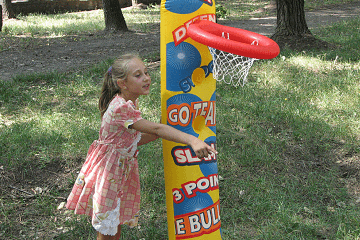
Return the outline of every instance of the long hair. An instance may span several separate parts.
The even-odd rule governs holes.
[[[125,54],[118,58],[109,69],[105,74],[104,77],[102,88],[99,100],[99,108],[102,118],[107,109],[109,104],[116,94],[120,94],[121,90],[117,82],[119,80],[126,80],[129,70],[128,66],[130,61],[136,58],[140,58],[135,54]]]

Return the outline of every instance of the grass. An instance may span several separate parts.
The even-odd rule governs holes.
[[[103,30],[105,28],[105,24],[103,10],[95,10],[91,11],[59,14],[32,14],[25,16],[19,15],[16,20],[5,21],[1,35],[2,34],[10,36],[22,36],[22,35],[34,37],[61,37],[69,35],[75,35],[81,33],[90,33]],[[159,7],[152,7],[145,11],[137,10],[123,10],[124,17],[126,21],[128,28],[137,31],[151,31],[152,25],[160,23],[160,16]]]
[[[276,4],[275,0],[253,0],[235,1],[221,0],[217,0],[216,3],[224,7],[229,11],[227,17],[227,19],[233,20],[237,20],[248,19],[252,17],[258,18],[268,16],[276,16]],[[322,7],[326,6],[343,4],[357,1],[355,0],[307,0],[304,2],[305,6],[305,11],[313,10]]]
[[[232,239],[358,239],[360,232],[357,217],[360,204],[355,204],[344,185],[343,173],[340,165],[347,161],[345,154],[351,152],[349,158],[359,155],[359,122],[357,116],[359,109],[359,60],[334,62],[314,53],[302,53],[284,52],[280,58],[258,64],[252,68],[250,76],[252,80],[246,87],[231,92],[231,87],[218,86],[218,94],[222,97],[217,101],[218,113],[218,146],[220,146],[220,173],[228,183],[227,188],[220,189],[222,212],[226,212],[226,216],[222,216],[223,224],[232,227],[223,231]],[[340,227],[348,224],[346,231],[339,231]],[[351,25],[356,28],[357,20]],[[356,173],[356,169],[351,170]]]
[[[95,10],[93,11],[87,11],[76,13],[52,14],[44,15],[46,14],[31,14],[27,16],[19,15],[16,20],[5,21],[2,32],[0,32],[0,36],[20,36],[35,37],[59,37],[86,33],[90,33],[103,30],[105,27],[103,10]],[[262,17],[270,15],[275,15],[274,9],[267,6],[276,4],[271,0],[249,0],[239,1],[217,0],[216,2],[219,6],[223,7],[226,11],[225,17],[232,20],[236,20],[247,19],[251,17]],[[147,10],[127,9],[122,11],[126,20],[129,29],[145,32],[152,31],[155,26],[160,23],[160,10],[158,5],[153,5]],[[306,11],[329,5],[342,4],[357,1],[355,0],[309,0],[304,2]]]
[[[359,122],[360,106],[360,52],[358,47],[360,19],[354,19],[312,31],[317,37],[334,43],[342,47],[321,52],[309,51],[301,53],[285,50],[276,59],[256,62],[250,71],[248,84],[243,87],[235,88],[219,82],[217,89],[217,142],[219,153],[219,174],[224,178],[220,183],[220,193],[223,240],[254,239],[336,239],[351,240],[360,239],[360,199],[359,192],[360,126]],[[57,208],[69,192],[91,142],[97,138],[100,120],[97,108],[97,100],[100,86],[98,81],[113,59],[109,59],[85,71],[71,74],[51,73],[17,77],[14,82],[0,82],[0,239],[94,239],[95,233],[87,217],[73,215],[70,211]],[[124,228],[122,239],[167,239],[167,230],[161,142],[157,141],[142,147],[139,158],[142,187],[142,210],[139,228],[133,229]],[[151,94],[141,99],[141,107],[145,118],[154,121],[159,121],[160,111],[160,73],[158,68],[151,70],[153,82]],[[50,36],[57,35],[46,30],[39,30],[31,35]],[[30,30],[15,31],[10,34],[31,34]],[[134,16],[134,25],[141,31],[141,24]],[[70,34],[65,26],[62,34]]]

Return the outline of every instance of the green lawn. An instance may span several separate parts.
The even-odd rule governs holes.
[[[316,51],[297,52],[285,50],[275,59],[256,62],[250,71],[248,84],[238,89],[220,82],[217,87],[217,140],[219,173],[223,179],[220,183],[220,191],[222,230],[224,240],[255,239],[305,239],[336,239],[349,240],[360,239],[360,174],[360,120],[360,48],[359,18],[314,30],[313,34],[323,40],[338,44],[339,48],[320,52]],[[51,73],[18,77],[12,82],[0,82],[0,239],[95,239],[95,232],[86,217],[76,216],[63,208],[57,209],[70,191],[91,142],[97,138],[100,121],[97,104],[100,87],[99,80],[113,59],[105,59],[94,67],[74,74]],[[167,229],[161,141],[157,141],[141,147],[139,159],[142,188],[142,209],[139,228],[131,229],[124,228],[122,239],[127,240],[138,239],[157,240],[167,239]],[[144,118],[154,121],[160,121],[160,69],[151,69],[153,84],[150,96],[140,98]],[[23,30],[18,33],[9,27],[7,34],[24,34]],[[134,27],[141,28],[141,23],[133,22]],[[247,1],[254,4],[267,1]],[[46,36],[58,33],[41,33]],[[226,1],[234,4],[239,1]],[[70,34],[65,30],[61,34]]]

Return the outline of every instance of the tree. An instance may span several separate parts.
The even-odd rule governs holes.
[[[120,4],[118,0],[102,0],[104,13],[105,21],[105,31],[111,31],[115,32],[120,31],[128,31],[128,29],[123,15],[121,9]]]
[[[0,0],[0,4],[2,5],[2,13],[4,17],[9,18],[15,18],[15,15],[12,9],[12,7],[11,0]]]
[[[1,4],[0,7],[0,16],[1,14],[0,19],[0,33],[2,31],[3,21],[2,6]]]
[[[330,47],[328,43],[318,39],[316,39],[308,28],[305,17],[304,0],[276,0],[277,16],[277,26],[274,34],[271,38],[278,43],[281,48],[286,46],[292,49],[299,50],[303,50],[311,48],[317,48],[317,49]]]

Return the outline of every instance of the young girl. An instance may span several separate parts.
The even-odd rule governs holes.
[[[217,154],[216,150],[194,136],[181,132],[167,125],[151,122],[141,118],[141,113],[138,109],[138,96],[149,94],[151,79],[143,62],[135,55],[125,55],[116,60],[105,75],[101,95],[99,101],[99,108],[102,118],[98,141],[94,141],[90,147],[85,161],[67,201],[67,209],[75,210],[75,214],[86,214],[92,217],[92,225],[97,230],[97,240],[110,239],[119,240],[121,232],[121,225],[125,224],[132,227],[137,225],[140,203],[140,186],[137,157],[137,146],[150,142],[160,137],[168,140],[190,145],[199,158],[207,157],[211,153]]]

